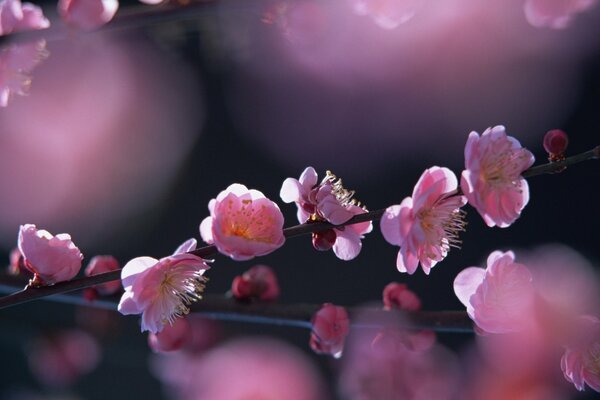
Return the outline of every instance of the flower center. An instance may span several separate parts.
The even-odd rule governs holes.
[[[492,186],[504,185],[509,184],[520,190],[520,176],[522,172],[522,166],[526,161],[528,156],[523,149],[519,149],[515,150],[510,147],[512,145],[508,141],[501,143],[496,142],[492,147],[494,151],[488,153],[482,162],[481,171],[480,175],[482,179]]]
[[[443,253],[447,253],[451,247],[459,248],[462,243],[459,236],[460,232],[465,231],[466,225],[466,212],[460,209],[456,201],[452,198],[448,198],[443,200],[430,209],[423,209],[417,215],[426,238],[431,245],[440,248]],[[429,258],[434,255],[428,255]]]
[[[172,325],[176,319],[188,314],[190,310],[189,307],[192,303],[202,299],[202,295],[205,289],[205,285],[209,278],[203,276],[201,270],[190,272],[189,267],[185,267],[187,271],[183,272],[176,268],[166,272],[159,288],[159,300],[163,302],[164,307],[163,310],[162,321],[164,324],[168,323]]]
[[[326,175],[322,181],[320,185],[330,184],[332,188],[332,193],[340,204],[345,207],[347,206],[354,205],[362,208],[367,211],[366,207],[362,205],[362,203],[353,197],[356,191],[345,189],[343,186],[342,179],[335,176],[331,171],[327,170]]]

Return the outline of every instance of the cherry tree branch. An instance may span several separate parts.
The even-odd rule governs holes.
[[[21,291],[0,298],[0,309],[20,304],[49,296],[66,293],[103,283],[120,279],[121,269],[87,277],[82,277],[48,286],[38,287],[31,287],[27,286]],[[380,219],[386,209],[380,209],[355,216],[343,224],[335,225],[325,222],[306,223],[290,227],[284,229],[284,235],[288,238],[367,221]],[[562,161],[548,163],[532,167],[523,172],[522,176],[529,177],[560,172],[569,166],[589,160],[600,158],[600,145],[590,150],[568,158]],[[189,253],[205,258],[215,255],[217,251],[215,246],[209,245],[195,250]],[[0,284],[3,280],[0,276]]]

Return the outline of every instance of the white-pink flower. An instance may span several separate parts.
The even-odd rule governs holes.
[[[531,152],[523,148],[517,140],[506,134],[505,127],[500,125],[485,130],[481,137],[475,132],[470,133],[465,148],[465,169],[462,173],[461,188],[471,205],[476,208],[488,226],[508,227],[519,217],[521,212],[529,200],[529,190],[527,182],[520,174],[533,164],[535,159]]]
[[[414,273],[420,263],[425,273],[429,275],[431,268],[444,259],[451,247],[457,247],[461,243],[457,235],[465,228],[464,212],[459,209],[466,203],[465,197],[456,195],[457,179],[450,169],[434,166],[424,171],[414,189],[412,197],[406,197],[400,204],[388,207],[382,217],[380,225],[384,238],[391,244],[401,246],[397,259],[397,267],[400,272]]]
[[[156,333],[160,332],[167,323],[173,325],[177,318],[187,314],[192,303],[200,299],[205,287],[206,279],[203,274],[210,268],[202,258],[188,253],[196,248],[196,239],[190,239],[182,244],[173,255],[158,260],[151,257],[139,257],[131,260],[122,268],[121,279],[125,291],[118,306],[118,311],[125,315],[136,314],[142,314],[141,330]]]
[[[79,249],[73,243],[69,234],[64,233],[54,236],[45,230],[38,230],[35,225],[31,224],[20,225],[18,240],[18,247],[24,259],[24,263],[25,267],[35,274],[34,281],[41,280],[40,284],[50,284],[71,279],[76,276],[81,268],[83,256]]]
[[[586,384],[596,391],[600,393],[600,319],[590,316],[581,316],[577,321],[579,332],[578,337],[569,344],[561,360],[561,368],[566,379],[573,384],[580,391],[584,390]]]
[[[468,314],[481,330],[488,333],[504,333],[521,331],[532,327],[536,319],[534,302],[535,298],[535,291],[532,280],[532,275],[526,266],[515,262],[514,252],[493,251],[487,259],[487,268],[471,267],[465,269],[458,274],[454,281],[454,291],[459,300],[466,306]]]
[[[9,34],[14,32],[43,29],[48,28],[50,24],[49,20],[44,16],[41,8],[30,3],[23,3],[19,0],[2,0],[0,3],[0,36]]]
[[[334,225],[343,224],[356,215],[366,213],[366,208],[360,207],[360,203],[353,199],[354,192],[344,188],[341,180],[328,171],[324,179],[319,184],[316,171],[311,167],[307,167],[303,172],[298,180],[294,178],[287,178],[282,185],[280,196],[285,203],[295,202],[298,208],[297,216],[300,223],[313,222],[328,222]],[[343,260],[350,260],[356,257],[360,252],[364,235],[372,231],[372,223],[369,221],[338,227],[325,231],[313,233],[313,246],[319,250],[328,250],[332,248],[337,257]]]
[[[212,199],[208,206],[211,216],[204,219],[200,226],[200,233],[204,241],[217,247],[218,251],[236,260],[246,260],[273,252],[284,244],[285,240],[283,232],[284,218],[277,204],[265,197],[262,192],[248,188],[240,184],[232,184],[218,195],[216,199]]]
[[[576,14],[587,10],[596,4],[596,0],[526,0],[524,6],[524,10],[527,21],[534,27],[546,27],[556,29],[564,29],[569,25]]]
[[[59,14],[65,23],[76,28],[84,30],[92,30],[100,27],[111,21],[118,9],[119,5],[118,0],[58,0],[58,10]]]

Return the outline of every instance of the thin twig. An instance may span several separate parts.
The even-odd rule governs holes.
[[[0,309],[34,300],[48,296],[70,292],[103,283],[120,279],[121,270],[113,271],[87,277],[82,277],[48,286],[38,287],[28,287],[16,293],[0,298]],[[288,238],[367,221],[380,219],[385,210],[380,209],[355,216],[343,224],[335,225],[325,222],[306,223],[290,227],[284,229],[284,235]],[[585,161],[600,158],[600,145],[593,149],[558,162],[551,162],[533,167],[523,172],[522,177],[532,177],[544,174],[560,172],[566,167]],[[199,248],[189,253],[205,258],[217,254],[216,247],[212,245]]]

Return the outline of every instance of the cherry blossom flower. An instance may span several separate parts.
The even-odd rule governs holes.
[[[178,350],[187,344],[192,340],[192,329],[186,318],[179,318],[171,325],[166,325],[160,332],[156,333],[150,332],[148,336],[148,344],[151,349],[156,352],[169,352]]]
[[[50,335],[40,336],[34,339],[28,352],[27,351],[29,365],[32,373],[40,382],[48,386],[61,387],[72,385],[79,377],[92,371],[99,363],[101,356],[100,347],[94,337],[81,330],[67,330]]]
[[[204,241],[217,247],[218,251],[238,261],[251,259],[255,257],[268,254],[282,246],[285,241],[283,230],[284,218],[277,204],[268,199],[259,191],[252,189],[240,184],[232,184],[218,195],[216,199],[212,199],[208,206],[211,216],[204,219],[200,226],[200,233]]]
[[[178,248],[173,255],[158,260],[151,257],[140,257],[132,259],[122,268],[121,281],[125,291],[118,306],[118,311],[125,315],[136,314],[142,314],[141,330],[156,333],[160,332],[167,323],[173,325],[177,318],[187,314],[192,303],[202,298],[202,295],[207,279],[202,275],[210,268],[201,257],[186,253],[196,248],[196,239],[189,239]]]
[[[58,10],[59,14],[66,24],[82,30],[92,30],[100,27],[111,21],[118,9],[119,5],[118,0],[58,0]]]
[[[360,206],[360,202],[353,199],[354,191],[344,189],[341,179],[339,179],[329,171],[319,185],[316,171],[311,167],[307,167],[303,172],[298,180],[294,178],[287,178],[282,185],[280,196],[285,203],[295,202],[298,208],[297,216],[300,223],[313,222],[328,222],[335,225],[343,224],[356,215],[365,213],[366,209]],[[343,260],[350,260],[356,257],[360,252],[362,245],[361,241],[364,235],[372,231],[372,223],[368,221],[361,223],[354,224],[313,233],[313,246],[319,250],[328,250],[332,248],[336,256]]]
[[[462,173],[461,188],[471,205],[476,208],[488,226],[508,227],[517,219],[529,200],[529,190],[527,182],[520,174],[534,164],[534,157],[531,152],[523,148],[517,140],[506,134],[505,127],[500,125],[485,130],[481,137],[475,132],[471,132],[465,147],[465,169]]]
[[[328,398],[325,394],[323,382],[313,364],[307,356],[293,347],[278,340],[263,338],[242,338],[229,341],[202,354],[192,354],[181,352],[159,355],[154,358],[152,368],[158,377],[169,389],[167,397],[188,400],[206,399],[231,400],[251,399],[320,400]]]
[[[315,353],[324,354],[330,354],[335,358],[340,358],[342,354],[345,339],[349,332],[350,324],[348,314],[344,307],[334,305],[326,302],[315,314],[312,319],[312,329],[310,341],[310,346]]]
[[[109,255],[105,255],[103,256],[96,256],[91,259],[84,272],[85,276],[90,276],[116,270],[120,268],[120,265],[117,259]],[[98,291],[102,295],[110,295],[115,293],[119,290],[121,286],[119,281],[112,281],[97,285],[93,288]]]
[[[0,36],[6,35],[14,32],[43,29],[50,27],[50,22],[43,14],[41,8],[30,3],[23,3],[19,0],[2,0],[0,3]]]
[[[410,20],[415,14],[415,9],[418,3],[416,0],[350,0],[351,5],[355,14],[362,16],[370,16],[377,25],[384,29],[394,29]]]
[[[576,338],[573,338],[567,348],[561,360],[561,368],[566,379],[576,387],[578,391],[583,391],[586,384],[594,390],[600,393],[600,319],[590,316],[583,316],[578,319],[578,324],[579,333]]]
[[[271,268],[265,265],[255,265],[242,275],[235,277],[232,283],[232,294],[238,299],[242,300],[255,298],[264,301],[271,301],[275,300],[279,297],[280,291],[276,275]]]
[[[531,273],[525,265],[516,263],[514,253],[510,252],[493,251],[487,259],[487,268],[469,267],[460,272],[454,280],[454,291],[459,300],[466,306],[468,314],[481,330],[488,333],[502,333],[515,332],[531,328],[536,318],[534,305],[535,293]]]
[[[32,82],[31,74],[35,67],[49,55],[46,49],[46,43],[43,39],[36,42],[14,44],[6,46],[0,50],[0,107],[6,107],[10,99],[13,95],[26,95]]]
[[[524,7],[525,15],[528,22],[535,27],[546,27],[554,29],[563,29],[569,26],[569,25],[576,14],[587,10],[596,4],[596,0],[526,0]]]
[[[79,249],[73,243],[69,234],[64,233],[54,236],[45,230],[38,230],[35,225],[31,224],[20,225],[18,240],[18,247],[23,257],[25,267],[37,276],[33,279],[33,284],[50,284],[71,279],[77,275],[81,267],[83,256]]]
[[[400,272],[414,273],[420,263],[425,273],[429,275],[431,268],[444,259],[451,247],[457,247],[461,244],[457,234],[465,228],[464,212],[459,209],[467,202],[463,196],[455,195],[457,187],[457,178],[448,168],[432,167],[423,172],[414,189],[412,197],[406,197],[401,204],[388,207],[381,219],[380,225],[384,238],[391,244],[401,246],[397,259],[397,267]]]

